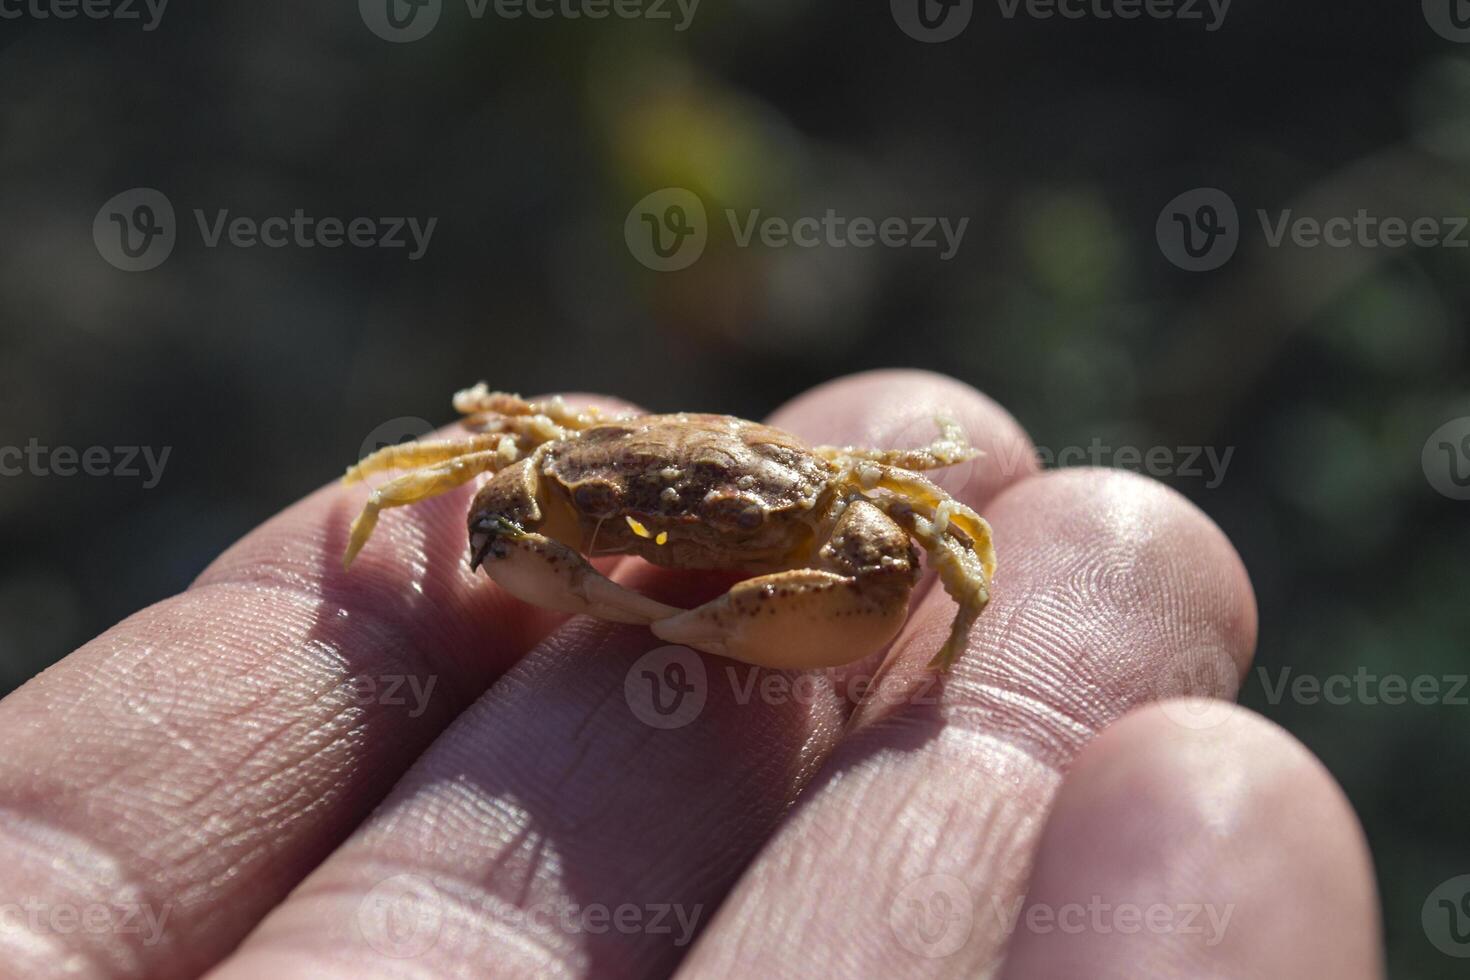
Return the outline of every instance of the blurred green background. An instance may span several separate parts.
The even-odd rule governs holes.
[[[120,618],[183,587],[224,547],[262,519],[339,473],[377,426],[401,416],[448,422],[450,391],[479,379],[516,391],[600,390],[661,410],[700,409],[758,416],[806,387],[841,373],[884,365],[923,366],[962,377],[1009,407],[1041,446],[1234,447],[1223,480],[1165,475],[1235,539],[1260,594],[1261,649],[1242,700],[1290,729],[1326,762],[1362,814],[1377,862],[1393,976],[1464,976],[1463,963],[1434,949],[1420,920],[1425,898],[1443,880],[1470,871],[1470,690],[1455,704],[1309,703],[1272,694],[1283,677],[1355,675],[1449,678],[1470,671],[1470,505],[1435,492],[1420,456],[1432,432],[1470,413],[1465,325],[1470,304],[1470,248],[1270,247],[1254,212],[1444,218],[1470,214],[1470,47],[1433,30],[1433,5],[1236,0],[1223,22],[1005,17],[997,4],[978,4],[961,35],[939,44],[906,35],[887,4],[808,0],[705,0],[682,32],[673,20],[475,18],[456,0],[422,41],[392,44],[373,34],[352,2],[258,2],[169,8],[154,31],[121,22],[3,20],[0,39],[0,445],[172,447],[162,480],[21,475],[0,479],[0,692],[9,690]],[[204,248],[190,211],[439,218],[427,254],[412,263],[401,249]],[[961,249],[947,262],[932,248],[737,248],[720,212],[969,219]],[[129,275],[104,262],[91,231],[102,202],[135,186],[160,189],[179,211],[179,245],[158,269]],[[636,201],[667,186],[692,190],[710,210],[709,247],[686,271],[659,274],[635,261],[623,225]],[[1183,272],[1161,250],[1155,224],[1170,199],[1199,186],[1223,189],[1239,209],[1239,251],[1217,271]]]

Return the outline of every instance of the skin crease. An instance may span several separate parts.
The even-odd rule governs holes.
[[[465,568],[464,514],[471,488],[387,516],[349,575],[338,564],[346,527],[368,490],[330,486],[270,521],[218,559],[191,590],[123,622],[0,703],[1,894],[47,907],[128,902],[169,910],[156,943],[135,932],[0,928],[0,970],[23,976],[227,976],[704,975],[714,973],[971,976],[1000,968],[1005,944],[991,900],[1065,903],[1079,894],[1237,904],[1224,941],[1202,952],[1167,934],[1046,936],[1014,931],[1008,976],[1076,976],[1075,965],[1190,964],[1189,975],[1305,976],[1326,963],[1337,977],[1381,976],[1371,874],[1355,818],[1324,771],[1284,733],[1233,708],[1230,723],[1194,729],[1200,710],[1157,706],[1177,692],[1231,696],[1255,646],[1255,605],[1239,559],[1212,523],[1178,496],[1137,477],[1088,470],[1038,476],[1025,436],[1006,413],[967,387],[937,375],[897,370],[839,379],[787,405],[770,421],[813,441],[911,446],[929,440],[934,413],[953,412],[987,457],[936,475],[942,485],[993,521],[1000,561],[994,598],[951,676],[934,686],[922,669],[954,607],[927,579],[893,651],[878,702],[854,708],[847,682],[874,663],[807,678],[789,698],[749,696],[749,669],[706,657],[708,699],[697,719],[679,730],[654,730],[630,712],[623,685],[640,656],[661,645],[640,628],[559,619],[510,600]],[[944,957],[914,951],[914,923],[904,917],[932,874],[957,880],[975,899],[966,941]],[[428,948],[387,944],[374,922],[407,889],[434,918]],[[679,606],[709,598],[721,585],[625,563],[615,577]],[[437,682],[419,711],[364,695],[363,683],[403,674]],[[681,909],[657,930],[611,919],[622,905],[649,922],[657,905]],[[607,914],[569,929],[559,917],[573,907]],[[1151,839],[1171,844],[1167,863],[1146,846]]]

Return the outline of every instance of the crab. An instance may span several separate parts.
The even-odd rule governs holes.
[[[368,541],[381,511],[434,497],[490,472],[468,509],[469,561],[517,599],[549,609],[646,626],[664,641],[764,667],[803,669],[832,667],[861,660],[890,644],[907,618],[910,594],[920,574],[918,542],[958,607],[949,632],[929,667],[945,671],[963,650],[970,628],[988,602],[995,561],[989,524],[919,473],[976,458],[957,422],[939,417],[939,437],[924,449],[895,450],[809,445],[781,429],[729,416],[708,414],[611,415],[592,408],[575,410],[560,399],[530,402],[479,384],[453,398],[468,434],[462,438],[404,443],[379,450],[346,471],[347,484],[384,471],[410,470],[375,489],[353,524],[343,560],[346,569]],[[678,569],[722,569],[750,575],[714,600],[689,610],[666,605],[611,581],[588,561],[588,556],[632,553],[655,565]]]

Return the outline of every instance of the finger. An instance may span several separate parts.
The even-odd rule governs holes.
[[[792,677],[661,646],[646,630],[574,620],[548,638],[443,735],[371,820],[262,924],[221,976],[354,976],[391,956],[426,975],[493,968],[497,975],[648,975],[668,972],[837,740],[847,707],[822,674],[791,688]],[[843,380],[800,398],[775,419],[810,440],[896,445],[897,434],[914,431],[913,445],[930,440],[936,404],[959,416],[975,439],[1020,461],[1031,453],[1017,425],[991,402],[955,381],[917,372],[889,372]],[[966,487],[997,487],[1006,479],[976,470]],[[691,589],[691,577],[675,575],[672,589]]]
[[[100,928],[64,929],[45,915],[24,918],[21,928],[0,930],[0,946],[13,947],[31,976],[44,976],[71,962],[90,964],[100,973],[161,977],[196,974],[234,946],[259,917],[355,827],[419,753],[463,707],[559,620],[508,599],[468,571],[465,512],[472,487],[389,515],[350,573],[340,567],[347,527],[370,489],[332,485],[285,510],[224,553],[188,591],[142,611],[86,645],[0,703],[0,848],[9,858],[0,870],[0,893],[43,909],[91,909]],[[150,919],[157,929],[123,928]]]
[[[1003,978],[1133,978],[1144,963],[1152,975],[1186,977],[1327,977],[1366,980],[1384,975],[1372,866],[1361,828],[1340,789],[1318,761],[1288,734],[1258,716],[1231,705],[1215,725],[1194,729],[1179,725],[1164,707],[1142,708],[1105,732],[1085,750],[1064,782],[1047,822],[1024,904],[995,909],[976,895],[975,915],[997,915],[1010,935]],[[1187,713],[1220,709],[1177,703],[1170,705]]]
[[[816,782],[722,907],[689,961],[692,974],[809,972],[830,967],[849,975],[975,975],[993,967],[1005,937],[984,918],[945,948],[915,911],[973,896],[1008,903],[1022,893],[1037,835],[1061,776],[1083,744],[1129,708],[1179,691],[1195,667],[1206,665],[1192,685],[1201,693],[1232,697],[1254,643],[1255,606],[1240,561],[1219,531],[1194,507],[1157,484],[1128,474],[1073,470],[1029,479],[994,500],[987,513],[996,530],[999,565],[991,606],[978,622],[967,653],[942,683],[915,672],[946,631],[949,609],[937,592],[925,600],[893,655],[894,669],[863,709]]]
[[[769,421],[815,442],[888,448],[926,445],[938,435],[936,419],[953,416],[980,455],[975,460],[931,472],[930,478],[956,497],[972,505],[987,503],[1005,488],[1039,471],[1034,445],[1010,415],[972,387],[946,375],[907,369],[873,371],[844,377],[813,388],[775,411]]]

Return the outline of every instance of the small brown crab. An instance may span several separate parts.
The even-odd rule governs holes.
[[[492,471],[495,475],[478,491],[467,514],[472,562],[512,595],[541,607],[647,626],[663,640],[758,665],[782,668],[816,668],[854,662],[892,641],[906,618],[910,592],[919,574],[918,540],[959,608],[946,641],[930,665],[944,670],[962,650],[970,627],[987,602],[995,558],[988,523],[915,471],[950,466],[976,457],[956,422],[939,418],[940,438],[927,448],[906,451],[809,446],[780,429],[728,416],[701,414],[608,416],[594,409],[574,411],[560,400],[530,402],[480,386],[457,393],[453,402],[470,434],[461,439],[408,443],[379,450],[347,470],[346,483],[386,469],[413,470],[375,490],[353,525],[343,564],[349,565],[373,532],[380,511],[430,498]],[[692,610],[675,609],[604,578],[582,555],[630,553],[669,568],[736,570],[753,574],[722,596]]]

